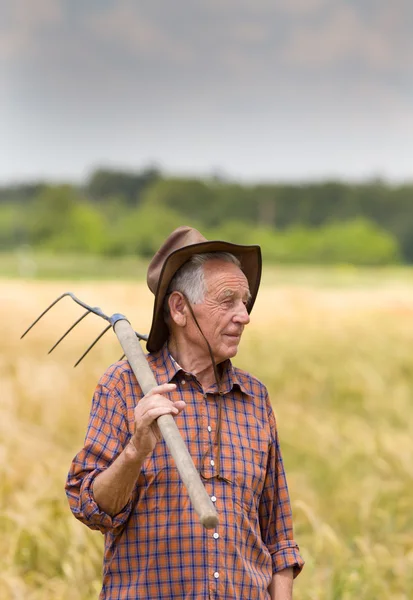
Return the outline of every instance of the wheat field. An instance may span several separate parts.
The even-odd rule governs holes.
[[[278,421],[293,508],[296,537],[307,565],[296,581],[294,600],[407,600],[413,597],[413,283],[408,278],[379,285],[341,287],[264,284],[235,362],[262,379],[269,389]],[[48,357],[47,350],[83,311],[66,298],[22,341],[18,338],[34,318],[57,296],[69,290],[108,313],[123,312],[138,331],[147,332],[151,316],[151,297],[143,283],[0,281],[0,334],[0,600],[92,600],[99,593],[103,539],[99,532],[92,532],[72,518],[63,489],[70,461],[82,444],[94,385],[105,368],[123,353],[111,331],[75,370],[72,365],[104,326],[103,321],[91,316]]]

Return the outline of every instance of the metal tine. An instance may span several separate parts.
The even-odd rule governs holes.
[[[74,302],[98,316],[99,316],[109,322],[110,322],[110,317],[103,313],[103,311],[98,307],[92,307],[89,305],[85,303],[78,298],[71,292],[68,292],[64,295],[67,295],[71,297]]]
[[[103,336],[112,326],[113,325],[108,325],[95,340],[88,348],[80,358],[75,364],[74,367],[76,367],[83,359],[88,353]]]
[[[149,336],[144,334],[141,334],[137,332],[135,332],[135,334],[141,342],[142,341],[147,341]]]
[[[110,323],[88,348],[85,352],[75,364],[74,367],[76,367],[101,338],[113,325],[113,317],[118,315],[112,315],[112,317],[105,315],[99,307],[92,307],[88,305],[75,296],[72,292],[65,292],[50,304],[28,328],[22,335],[20,339],[24,338],[29,331],[37,324],[44,315],[62,299],[68,296],[79,305],[86,308],[86,312],[64,333],[48,352],[49,355],[60,343],[88,314],[92,313],[103,318]],[[135,334],[139,340],[147,341],[149,335],[146,335],[135,332]],[[125,354],[119,359],[120,360],[125,359]]]
[[[71,292],[65,292],[50,304],[40,315],[29,327],[21,336],[20,340],[33,328],[46,313],[62,299],[68,296],[75,302],[84,308],[110,322],[110,317],[104,314],[99,307],[92,307],[84,303]]]
[[[58,345],[86,316],[92,312],[88,309],[76,322],[72,324],[72,325],[61,337],[53,346],[48,352],[49,355]]]
[[[22,339],[39,321],[49,310],[63,298],[71,294],[67,292],[57,298],[53,303],[49,305],[49,307],[44,310],[40,315],[29,327],[26,331],[22,334],[20,339]]]
[[[118,362],[124,359],[126,355],[124,353],[118,360]]]

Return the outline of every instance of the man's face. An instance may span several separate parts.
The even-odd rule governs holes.
[[[193,305],[193,310],[200,326],[211,347],[215,362],[219,363],[236,355],[243,330],[250,320],[246,307],[250,296],[249,286],[246,277],[239,267],[234,264],[219,260],[212,260],[204,263],[204,270],[206,289],[204,301],[200,304]]]

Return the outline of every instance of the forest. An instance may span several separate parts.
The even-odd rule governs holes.
[[[218,176],[195,178],[166,175],[154,168],[132,171],[101,168],[93,171],[82,184],[41,181],[0,187],[0,252],[11,252],[25,246],[47,253],[117,256],[136,255],[147,257],[153,254],[167,234],[175,227],[185,224],[195,226],[209,239],[222,239],[242,244],[260,243],[266,261],[289,264],[351,264],[368,266],[413,263],[413,183],[393,184],[377,179],[361,182],[330,181],[256,184],[235,181]]]

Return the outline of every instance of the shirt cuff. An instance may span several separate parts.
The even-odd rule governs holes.
[[[274,550],[271,554],[273,563],[273,574],[287,568],[293,568],[293,573],[294,579],[300,573],[304,565],[304,561],[300,555],[298,546],[294,540],[286,540],[276,544]]]
[[[79,508],[80,512],[83,516],[83,520],[90,528],[99,530],[103,533],[110,532],[115,535],[122,530],[129,517],[133,506],[130,499],[121,512],[114,516],[111,516],[100,509],[94,498],[93,491],[93,483],[98,474],[102,471],[96,470],[87,475],[83,480],[80,492],[79,503]]]

